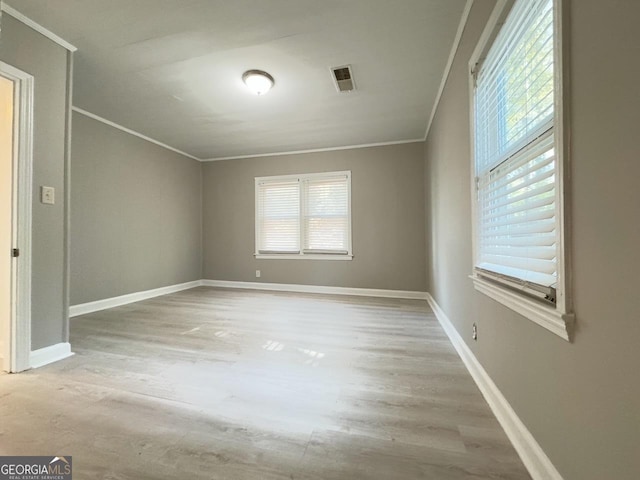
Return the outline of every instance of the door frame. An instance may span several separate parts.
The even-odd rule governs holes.
[[[10,372],[19,372],[30,368],[31,337],[31,293],[32,255],[31,238],[32,220],[33,134],[34,77],[0,60],[0,75],[14,82],[13,137],[12,202],[12,240],[13,248],[18,248],[20,252],[19,257],[12,257],[11,267],[11,317],[3,336],[8,340],[5,346],[3,370]]]

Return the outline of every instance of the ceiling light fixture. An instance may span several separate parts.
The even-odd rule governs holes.
[[[259,95],[267,93],[273,86],[275,82],[272,76],[267,72],[259,70],[248,70],[243,74],[242,79],[245,84],[254,94]]]

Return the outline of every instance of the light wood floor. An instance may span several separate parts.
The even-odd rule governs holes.
[[[231,480],[268,479],[430,479],[435,480],[530,479],[525,469],[425,302],[402,300],[273,293],[199,288],[71,319],[71,342],[75,357],[24,374],[0,376],[0,455],[73,455],[74,479],[227,479]]]

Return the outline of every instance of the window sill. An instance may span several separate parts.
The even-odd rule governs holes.
[[[330,254],[254,254],[256,259],[260,259],[271,260],[275,259],[282,260],[319,260],[342,261],[350,261],[354,258],[352,254],[345,255],[343,254],[338,255]]]
[[[566,313],[559,311],[553,307],[528,298],[516,292],[475,275],[469,276],[473,281],[475,289],[536,323],[559,336],[567,341],[571,340],[572,327],[574,322],[574,314]]]

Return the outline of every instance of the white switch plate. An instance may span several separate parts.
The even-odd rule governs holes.
[[[55,204],[55,189],[52,187],[45,186],[41,186],[41,203],[45,204],[49,204],[51,205]]]
[[[256,270],[256,278],[260,278],[261,276],[261,272],[260,270]]]

